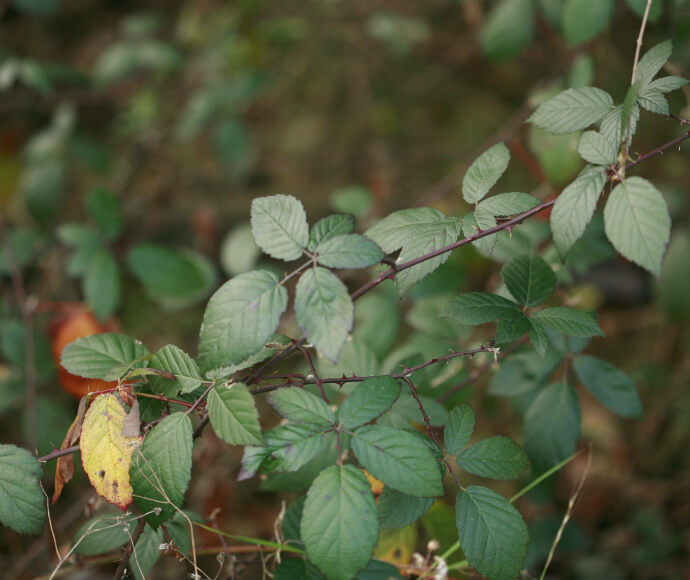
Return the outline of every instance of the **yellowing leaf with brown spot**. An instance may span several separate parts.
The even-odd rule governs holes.
[[[382,530],[379,537],[379,541],[374,551],[373,557],[385,561],[397,566],[402,566],[409,565],[412,560],[412,555],[415,549],[417,541],[417,530],[414,524],[401,529],[390,529]]]
[[[86,414],[82,428],[80,446],[83,467],[97,493],[109,502],[125,510],[133,501],[129,475],[131,457],[134,449],[141,444],[141,436],[123,436],[122,432],[127,414],[121,402],[112,394],[104,394],[96,397]]]

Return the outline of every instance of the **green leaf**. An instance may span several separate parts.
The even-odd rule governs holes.
[[[522,337],[529,330],[530,326],[529,320],[522,312],[518,318],[504,319],[500,320],[496,329],[496,337],[495,341],[497,345],[505,345],[515,341]]]
[[[204,373],[226,366],[239,363],[261,350],[277,327],[281,316],[287,307],[288,297],[286,289],[279,282],[279,278],[273,273],[262,269],[237,276],[224,284],[214,293],[207,305],[200,333],[200,343],[199,350],[201,369]]]
[[[651,82],[654,76],[657,74],[670,58],[673,49],[671,40],[667,40],[653,47],[643,55],[638,64],[636,75],[636,80],[641,82],[643,87]]]
[[[241,370],[248,369],[280,352],[287,345],[291,344],[291,339],[282,334],[274,334],[259,351],[245,359],[239,363],[217,368],[206,372],[205,376],[210,379],[224,379]]]
[[[398,491],[419,497],[434,497],[443,494],[441,474],[438,463],[425,443],[411,433],[386,426],[373,425],[358,428],[352,438],[352,448],[358,460],[372,475]]]
[[[251,220],[252,232],[258,246],[266,253],[272,257],[287,261],[298,259],[302,254],[309,240],[309,233],[305,211],[300,201],[292,196],[279,194],[274,196],[255,198],[252,203],[251,210]]]
[[[628,142],[630,142],[636,130],[640,114],[640,109],[635,101],[630,110],[628,122],[623,123],[624,109],[622,105],[613,108],[604,118],[601,123],[599,132],[617,148],[623,142],[623,127],[625,127],[625,132],[628,133]]]
[[[556,282],[556,277],[552,269],[543,259],[536,255],[516,257],[504,265],[501,271],[502,278],[511,294],[519,303],[529,307],[535,307],[544,302],[553,292]]]
[[[481,32],[480,40],[483,51],[490,59],[497,60],[507,59],[516,55],[528,44],[532,37],[534,25],[532,2],[528,0],[502,0],[489,14]]]
[[[395,565],[384,561],[373,559],[368,562],[368,565],[356,575],[355,580],[403,580],[402,576]]]
[[[482,209],[477,209],[477,211],[467,214],[463,217],[462,224],[463,234],[467,237],[471,237],[479,233],[492,228],[498,224],[493,215]],[[496,242],[497,238],[495,234],[476,239],[472,243],[474,247],[488,255],[492,255]]]
[[[112,193],[103,189],[94,189],[88,194],[86,202],[90,213],[100,230],[107,239],[115,239],[122,230],[123,224],[123,217],[121,205],[119,199]]]
[[[344,429],[353,429],[370,422],[388,410],[398,398],[400,393],[400,387],[398,381],[389,376],[381,376],[367,379],[355,388],[340,408],[339,415],[339,421]]]
[[[467,404],[462,404],[453,408],[449,414],[444,433],[444,440],[447,453],[451,454],[455,454],[461,451],[469,442],[475,426],[475,413],[471,406]]]
[[[507,168],[510,160],[510,153],[505,144],[502,142],[493,146],[480,155],[470,166],[464,177],[462,187],[462,193],[463,197],[468,203],[475,204],[485,197],[485,196],[503,174]]]
[[[562,16],[562,24],[563,34],[568,45],[575,46],[585,43],[597,36],[606,29],[613,14],[614,0],[567,0]]]
[[[113,333],[85,336],[67,345],[63,350],[61,356],[61,364],[69,373],[88,378],[99,378],[105,380],[113,380],[118,378],[120,374],[129,368],[138,368],[145,365],[140,359],[148,354],[148,349],[139,341],[125,335]]]
[[[564,307],[553,307],[538,311],[532,317],[533,320],[537,320],[546,326],[566,335],[576,337],[605,336],[593,315],[577,309]]]
[[[578,152],[584,160],[595,165],[607,165],[615,162],[617,158],[617,151],[613,143],[596,131],[586,131],[581,136],[578,146]]]
[[[334,214],[321,219],[312,227],[307,248],[312,253],[319,244],[335,237],[352,233],[354,231],[355,223],[354,217],[349,214]]]
[[[220,262],[225,273],[231,277],[251,271],[254,267],[261,254],[261,251],[255,242],[249,224],[242,224],[235,227],[227,233],[222,242],[220,252]]]
[[[549,345],[547,332],[545,326],[537,320],[529,320],[529,324],[528,333],[530,341],[537,352],[543,357]]]
[[[339,268],[346,269],[365,268],[379,263],[384,257],[382,250],[371,240],[359,234],[345,234],[332,237],[319,243],[314,251],[320,264],[330,268]]]
[[[133,530],[131,521],[127,522],[121,515],[113,514],[102,514],[89,519],[76,533],[73,540],[74,552],[82,556],[93,556],[110,552],[119,548],[129,541]]]
[[[459,453],[456,460],[460,468],[469,473],[482,477],[503,480],[516,479],[529,465],[526,455],[520,447],[509,438],[502,436],[495,436],[483,440],[470,446]]]
[[[176,396],[178,392],[187,393],[192,392],[201,386],[202,378],[197,364],[190,356],[177,346],[167,345],[154,354],[150,362],[150,367],[172,373],[177,377],[173,380],[153,375],[149,380],[153,391],[172,397]]]
[[[255,405],[254,398],[245,385],[240,382],[228,385],[218,385],[209,392],[207,406],[210,422],[218,436],[231,445],[263,445],[257,410]]]
[[[32,230],[20,228],[10,228],[4,242],[14,258],[16,265],[22,268],[28,265],[38,256],[44,241],[40,234]],[[3,250],[0,254],[0,274],[11,274],[13,269],[7,261],[7,252]]]
[[[290,558],[282,561],[274,570],[274,580],[324,580],[324,576],[319,571],[311,562],[296,558]]]
[[[428,511],[436,498],[426,498],[414,496],[402,493],[386,485],[378,498],[378,519],[381,529],[398,529],[403,528],[417,521],[422,515]]]
[[[648,15],[648,20],[651,22],[656,22],[663,13],[663,0],[656,0],[651,3],[650,9]],[[631,10],[641,18],[642,18],[646,10],[647,4],[647,0],[627,0],[627,3]]]
[[[304,507],[301,528],[301,533],[309,558],[325,573],[329,580],[351,580],[358,570],[362,569],[370,559],[378,538],[378,524],[376,516],[376,505],[367,480],[361,472],[351,465],[333,466],[326,469],[315,479],[308,492]]]
[[[165,418],[146,435],[140,448],[134,450],[130,471],[130,479],[136,503],[144,514],[148,523],[154,528],[173,517],[182,503],[191,478],[192,458],[192,424],[188,416],[179,412],[172,414]],[[160,514],[149,513],[160,507]]]
[[[642,405],[635,386],[629,377],[621,370],[609,363],[588,355],[580,355],[574,359],[573,367],[579,379],[596,398],[606,407],[618,415],[627,418],[642,418]]]
[[[212,263],[203,255],[188,249],[176,250],[153,244],[138,244],[131,249],[127,256],[127,262],[131,271],[142,284],[151,298],[167,308],[178,309],[200,301],[207,296],[215,285],[217,280],[217,274]]]
[[[478,486],[470,486],[458,493],[456,501],[456,521],[462,550],[469,563],[482,575],[492,580],[515,580],[520,571],[527,552],[528,534],[527,527],[519,512],[503,497],[490,489]]]
[[[650,112],[657,114],[668,116],[670,111],[668,102],[664,95],[659,91],[648,90],[644,95],[640,95],[637,102],[641,107]]]
[[[537,471],[553,466],[574,452],[580,431],[580,409],[577,394],[573,388],[566,383],[560,382],[544,387],[528,408],[525,416],[524,427],[525,448]]]
[[[0,522],[4,525],[21,534],[40,534],[43,530],[43,526],[45,518],[45,500],[39,484],[43,472],[41,464],[27,451],[12,445],[0,444]]]
[[[351,214],[358,218],[362,217],[369,213],[375,202],[374,198],[370,190],[365,187],[354,185],[338,188],[330,195],[329,200],[331,207],[337,211],[346,214]]]
[[[452,319],[461,324],[473,326],[504,318],[518,318],[521,313],[516,303],[501,296],[484,292],[468,292],[459,295],[451,300],[441,314]]]
[[[671,222],[665,200],[659,191],[648,181],[639,177],[631,177],[614,188],[605,206],[604,215],[606,235],[616,250],[625,257],[658,276],[660,272],[664,252],[670,238],[670,230]]]
[[[478,209],[494,216],[510,216],[523,213],[541,204],[540,200],[526,193],[514,192],[495,195],[482,200],[478,205]]]
[[[99,320],[104,320],[114,313],[120,303],[121,291],[121,282],[120,273],[117,263],[110,252],[104,249],[98,249],[91,256],[88,267],[84,274],[84,293],[86,300],[94,313]]]
[[[323,450],[327,443],[333,444],[333,434],[325,435],[318,425],[308,424],[287,424],[264,432],[267,448],[272,456],[278,461],[274,468],[278,471],[296,471],[310,461]]]
[[[391,214],[365,232],[365,236],[377,243],[386,254],[401,250],[395,263],[400,264],[420,257],[427,253],[440,249],[456,241],[462,226],[462,220],[452,217],[447,217],[437,209],[425,207],[398,211]],[[413,284],[432,272],[449,258],[450,253],[446,253],[396,274],[396,284],[401,295]]]
[[[315,267],[302,274],[296,288],[295,309],[298,323],[311,343],[324,355],[333,362],[337,360],[340,352],[352,328],[354,313],[354,308],[347,289],[340,279],[330,271],[320,267]]]
[[[684,78],[676,76],[667,76],[655,80],[649,83],[646,88],[642,93],[644,97],[647,93],[657,91],[663,93],[670,92],[681,88],[689,83],[690,81]]]
[[[561,258],[564,259],[575,242],[580,239],[591,219],[600,195],[606,182],[606,174],[604,168],[598,167],[586,166],[574,181],[563,190],[556,200],[550,218],[551,229],[553,233],[554,242]]]
[[[301,388],[297,387],[291,387],[289,388],[284,388],[271,392],[268,396],[269,403],[284,417],[296,422],[310,423],[327,427],[335,423],[335,414],[327,404],[321,399]]]
[[[128,567],[136,580],[145,580],[145,577],[161,556],[161,552],[160,545],[165,542],[165,535],[164,530],[160,528],[156,530],[147,525],[136,544],[134,552],[130,557]]]
[[[558,134],[574,132],[583,129],[605,117],[613,107],[613,101],[610,95],[603,90],[593,87],[567,89],[538,107],[536,111],[526,120],[551,133]]]

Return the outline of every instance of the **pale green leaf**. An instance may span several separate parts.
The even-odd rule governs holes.
[[[93,556],[110,552],[119,548],[129,541],[135,525],[132,521],[127,522],[121,515],[113,514],[101,514],[90,519],[82,525],[76,533],[73,539],[74,553],[83,556]]]
[[[605,117],[613,107],[613,101],[610,95],[603,90],[593,87],[567,89],[541,105],[530,117],[528,121],[551,133],[558,134],[574,132],[583,129]]]
[[[584,160],[595,165],[607,165],[615,162],[617,157],[617,151],[613,143],[596,131],[586,131],[581,135],[578,147],[578,152]]]
[[[4,525],[19,533],[36,535],[42,532],[46,514],[45,501],[39,482],[42,476],[42,465],[27,451],[10,444],[0,444],[0,522]]]
[[[383,259],[384,255],[382,251],[375,242],[359,234],[345,234],[329,238],[319,243],[314,250],[318,261],[321,265],[331,268],[353,269],[358,268],[364,268],[375,265]]]
[[[501,270],[503,280],[511,294],[519,303],[529,307],[534,307],[539,305],[547,299],[553,292],[556,282],[556,278],[552,269],[543,259],[536,255],[528,255],[515,258],[506,263]]]
[[[681,88],[689,83],[688,79],[676,76],[667,76],[655,80],[648,84],[646,88],[642,93],[642,97],[649,92],[658,91],[662,93],[670,92]]]
[[[287,306],[288,297],[286,289],[279,282],[279,278],[273,273],[262,269],[240,275],[228,281],[216,291],[208,302],[201,327],[199,353],[202,372],[206,373],[215,369],[242,362],[262,349],[277,327],[281,316]]]
[[[651,4],[648,15],[649,22],[656,22],[663,13],[663,0],[653,0]],[[627,0],[627,3],[631,10],[641,18],[643,17],[647,7],[647,0]]]
[[[190,356],[177,346],[167,345],[154,354],[150,362],[151,368],[162,370],[173,374],[177,377],[173,380],[153,375],[149,380],[153,391],[173,397],[179,392],[189,393],[197,389],[202,384],[202,378],[197,364]]]
[[[671,40],[667,40],[655,46],[645,53],[639,61],[636,73],[636,80],[640,81],[643,86],[651,82],[653,78],[661,69],[665,65],[672,53],[673,48]]]
[[[423,514],[427,512],[436,499],[434,498],[427,498],[414,496],[402,493],[386,485],[378,498],[378,516],[379,524],[382,529],[396,529],[403,528],[417,521]]]
[[[475,204],[485,197],[485,196],[503,174],[507,168],[510,160],[510,153],[505,144],[501,142],[488,149],[483,153],[471,164],[464,177],[462,187],[462,193],[463,197],[468,203]]]
[[[532,2],[528,0],[501,0],[489,14],[481,32],[480,40],[483,51],[490,58],[494,60],[503,60],[517,55],[531,40],[533,34],[534,22]]]
[[[470,486],[458,493],[456,501],[456,521],[462,550],[469,563],[483,576],[493,580],[515,580],[518,576],[527,552],[528,535],[527,526],[519,513],[505,498],[488,488],[477,486]]]
[[[107,333],[82,337],[67,345],[63,350],[61,356],[61,364],[70,373],[88,378],[98,378],[106,380],[111,380],[115,379],[128,368],[137,368],[145,365],[139,360],[148,354],[148,349],[139,341],[125,335],[112,333]]]
[[[461,451],[469,442],[475,426],[475,413],[471,406],[467,404],[462,404],[453,408],[449,414],[444,433],[444,439],[446,450],[449,454],[455,454]]]
[[[464,236],[467,238],[471,237],[481,232],[491,229],[497,225],[495,217],[490,213],[482,208],[465,215],[462,220],[462,228]],[[475,239],[472,243],[475,248],[488,255],[492,255],[498,237],[494,234]]]
[[[593,215],[597,202],[606,182],[606,174],[604,168],[598,167],[586,166],[574,181],[563,190],[556,200],[550,218],[550,222],[555,245],[562,259],[567,255],[573,245],[583,234]]]
[[[628,259],[636,263],[656,275],[660,274],[663,255],[669,240],[671,222],[665,200],[659,191],[648,181],[639,177],[631,177],[615,187],[606,203],[604,214],[606,235],[616,250]]]
[[[220,262],[225,272],[232,277],[252,270],[261,254],[261,250],[255,243],[249,224],[242,224],[237,226],[227,233],[221,244],[220,255]]]
[[[207,406],[210,423],[219,437],[231,445],[263,445],[257,410],[255,405],[254,398],[245,385],[241,383],[236,383],[229,385],[220,384],[209,392]]]
[[[642,418],[642,404],[634,384],[625,373],[613,365],[607,362],[588,355],[580,355],[574,359],[573,367],[578,378],[597,399],[606,407],[618,415],[628,418]]]
[[[482,477],[503,480],[516,479],[529,465],[526,455],[520,447],[509,438],[502,436],[495,436],[483,440],[470,446],[459,453],[456,460],[460,468],[469,473]]]
[[[120,273],[117,263],[111,254],[104,249],[98,249],[93,253],[83,278],[84,294],[87,302],[98,319],[104,320],[113,314],[119,305],[121,294],[121,280]]]
[[[134,450],[130,467],[130,480],[135,501],[151,526],[155,528],[175,515],[182,503],[191,478],[192,458],[192,424],[188,416],[179,412],[168,416],[147,433],[141,446]],[[160,508],[160,514],[152,513],[156,508]]]
[[[503,318],[517,318],[521,313],[516,303],[501,296],[484,292],[468,292],[459,295],[451,300],[440,315],[448,317],[463,325],[477,325]]]
[[[652,113],[668,116],[670,112],[668,101],[661,91],[654,90],[650,90],[641,95],[640,95],[637,101],[640,107]]]
[[[274,196],[255,198],[252,203],[251,210],[251,220],[252,232],[258,246],[266,253],[275,258],[288,261],[297,259],[301,256],[309,241],[309,233],[305,211],[300,201],[292,196],[279,194]]]
[[[335,423],[335,414],[331,409],[322,399],[299,387],[290,387],[276,390],[272,392],[268,395],[268,401],[282,416],[296,422],[310,423],[327,427]]]
[[[423,497],[440,496],[443,492],[441,474],[438,463],[427,445],[411,433],[390,427],[377,425],[360,427],[354,432],[351,445],[358,460],[372,475],[391,487],[407,494]]]
[[[351,580],[359,569],[364,568],[372,554],[378,538],[378,523],[376,515],[376,505],[367,480],[362,473],[353,466],[332,466],[324,470],[314,481],[309,490],[304,506],[301,527],[301,535],[310,559],[325,573],[329,580]]]
[[[478,210],[488,213],[495,217],[500,216],[510,216],[523,213],[541,204],[540,200],[526,193],[513,192],[495,195],[482,200],[478,206]]]
[[[604,118],[601,123],[599,131],[604,137],[617,147],[623,142],[623,125],[622,121],[623,113],[623,106],[619,105],[611,110]],[[640,114],[640,109],[636,102],[633,105],[629,115],[629,128],[627,121],[625,127],[628,134],[628,142],[630,142],[636,130]]]
[[[349,214],[333,214],[320,220],[312,227],[307,248],[312,253],[320,243],[338,236],[352,233],[354,231],[355,223],[354,217]]]
[[[605,336],[592,314],[573,308],[561,307],[553,307],[541,310],[535,313],[532,317],[533,320],[537,320],[544,325],[568,336],[578,337],[601,336]]]
[[[562,24],[563,34],[568,45],[575,46],[585,43],[597,36],[607,28],[610,19],[613,14],[614,0],[567,0],[562,16]]]
[[[389,376],[381,376],[367,379],[355,388],[340,408],[339,415],[339,421],[344,429],[353,429],[372,421],[390,408],[400,395],[400,387],[398,381]]]
[[[347,289],[341,280],[330,271],[320,267],[315,267],[302,274],[296,288],[295,309],[298,323],[316,349],[333,362],[337,360],[340,352],[352,328],[354,313],[354,308]]]

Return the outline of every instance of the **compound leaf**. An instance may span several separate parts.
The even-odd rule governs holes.
[[[514,258],[505,264],[501,271],[502,278],[511,294],[519,303],[529,307],[534,307],[539,305],[551,295],[555,287],[556,277],[552,269],[543,259],[536,255],[526,255]]]

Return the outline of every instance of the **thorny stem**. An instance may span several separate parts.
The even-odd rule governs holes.
[[[136,527],[124,552],[120,560],[117,568],[113,576],[113,580],[119,580],[123,577],[127,563],[133,551],[138,540],[144,531],[146,524],[146,520],[142,517],[138,522]]]
[[[401,379],[406,382],[410,389],[412,395],[416,402],[421,413],[429,435],[434,442],[438,443],[437,437],[433,430],[429,417],[419,397],[416,387],[407,374]]]
[[[639,157],[635,161],[629,162],[626,166],[626,171],[631,168],[645,161],[654,156],[662,153],[667,149],[680,144],[689,138],[690,138],[690,130],[684,134],[666,143]],[[690,123],[687,120],[679,119],[684,124]]]
[[[321,380],[313,362],[312,356],[306,348],[300,347],[299,349],[304,355],[310,367],[313,374],[315,383],[321,394],[324,401],[328,404],[329,402],[327,396],[323,387],[323,381]]]

